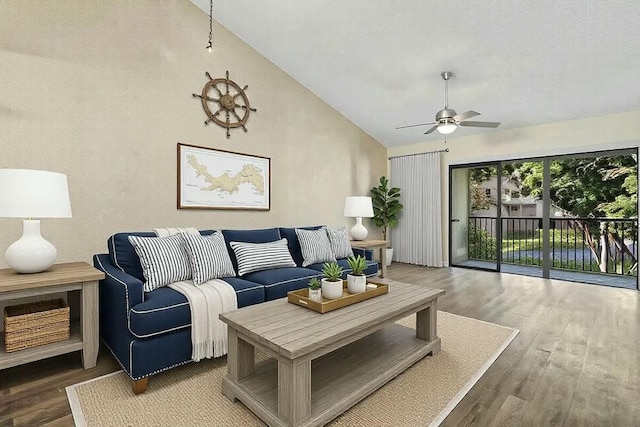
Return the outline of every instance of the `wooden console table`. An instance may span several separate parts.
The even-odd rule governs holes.
[[[352,247],[356,248],[365,249],[380,249],[380,260],[381,264],[380,277],[385,279],[386,275],[386,270],[387,266],[386,261],[386,249],[389,243],[388,241],[384,240],[351,240],[350,242]]]
[[[98,332],[98,280],[105,278],[103,273],[84,262],[68,263],[54,264],[50,269],[42,273],[24,274],[18,273],[11,269],[0,269],[0,301],[17,300],[23,298],[65,292],[76,291],[80,293],[80,317],[79,322],[74,322],[73,316],[75,307],[71,307],[71,339],[8,353],[5,350],[4,339],[0,339],[0,369],[7,368],[75,351],[82,350],[82,362],[85,369],[96,366],[99,342]],[[68,293],[68,299],[72,299]]]

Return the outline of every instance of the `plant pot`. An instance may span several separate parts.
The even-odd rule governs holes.
[[[343,284],[342,280],[336,281],[329,281],[326,279],[321,279],[322,287],[322,297],[328,299],[336,299],[342,297]]]
[[[386,266],[390,266],[392,262],[393,254],[393,248],[387,248],[386,251]]]
[[[321,302],[322,302],[322,293],[321,289],[309,289],[309,298],[314,301]]]
[[[347,289],[350,294],[360,293],[366,290],[366,275],[355,275],[347,274]]]

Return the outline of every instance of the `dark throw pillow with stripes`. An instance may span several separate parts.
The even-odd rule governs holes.
[[[287,243],[287,239],[284,238],[277,241],[262,243],[230,242],[230,245],[234,251],[237,259],[238,269],[238,275],[241,276],[252,272],[283,267],[297,267],[288,249]]]
[[[350,242],[349,233],[346,226],[339,229],[333,229],[327,228],[326,231],[330,242],[331,248],[336,259],[348,258],[354,256]]]
[[[183,238],[193,274],[193,279],[195,286],[212,279],[228,277],[234,277],[236,274],[229,256],[223,234],[219,230],[208,236],[202,236],[186,233],[179,234]]]
[[[302,266],[305,267],[316,263],[335,262],[336,259],[331,248],[331,245],[327,235],[326,228],[324,227],[317,230],[294,229],[299,240],[303,261]]]
[[[178,234],[165,237],[150,237],[128,236],[128,239],[133,246],[139,258],[143,270],[143,274],[145,278],[144,291],[148,292],[171,283],[190,279],[192,275],[190,262],[181,237]]]

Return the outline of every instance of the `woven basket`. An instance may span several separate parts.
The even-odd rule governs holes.
[[[52,343],[70,338],[70,309],[62,299],[55,299],[5,307],[4,312],[5,350],[10,352]]]

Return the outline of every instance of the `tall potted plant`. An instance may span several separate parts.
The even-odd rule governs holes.
[[[374,224],[382,230],[383,240],[387,240],[388,229],[398,224],[399,215],[404,206],[400,203],[401,190],[397,187],[393,187],[389,188],[389,181],[385,176],[381,176],[378,187],[371,187],[371,194],[374,213],[373,220]],[[393,253],[393,248],[387,248],[386,261],[387,259],[387,266],[391,264]]]

